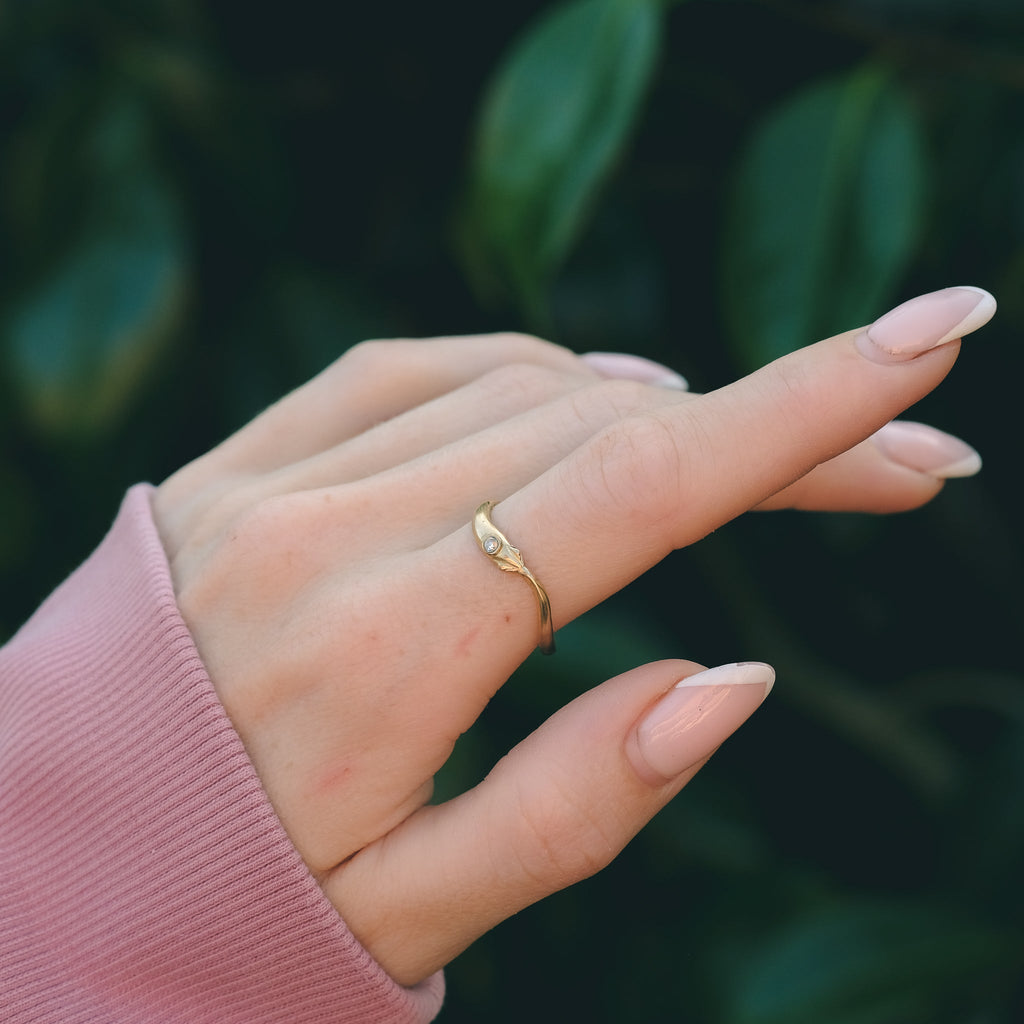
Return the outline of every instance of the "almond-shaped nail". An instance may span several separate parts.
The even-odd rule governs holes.
[[[872,435],[871,439],[887,459],[899,465],[931,476],[938,479],[947,479],[973,476],[981,469],[982,461],[978,452],[960,439],[925,424],[900,420],[891,422]]]
[[[971,333],[989,321],[996,310],[996,302],[992,295],[982,289],[970,286],[948,288],[911,299],[885,314],[858,336],[856,343],[861,354],[872,361],[885,364],[907,361],[925,352]]]
[[[747,662],[721,666],[703,671],[682,680],[658,701],[637,726],[633,743],[634,767],[643,778],[654,783],[670,780],[710,756],[762,703],[774,683],[775,674],[771,666],[761,663]]]
[[[579,357],[592,369],[602,377],[633,380],[642,383],[679,390],[688,390],[688,382],[683,376],[657,362],[636,355],[621,353],[591,352]]]

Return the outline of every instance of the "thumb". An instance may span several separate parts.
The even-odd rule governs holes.
[[[774,682],[774,670],[761,663],[733,664],[705,670],[690,662],[668,661],[650,664],[620,675],[571,702],[511,751],[476,788],[443,805],[423,808],[388,835],[340,867],[324,882],[324,889],[358,939],[399,983],[413,984],[443,966],[484,932],[523,908],[606,867],[642,827],[694,776],[705,761],[759,706]]]

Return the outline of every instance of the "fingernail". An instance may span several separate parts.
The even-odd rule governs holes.
[[[748,662],[721,666],[703,671],[682,680],[657,703],[636,728],[635,751],[640,758],[634,765],[640,774],[656,784],[671,779],[705,759],[753,713],[770,691],[775,679],[774,670],[768,664]]]
[[[608,378],[626,379],[657,386],[681,390],[688,390],[688,382],[685,378],[661,364],[648,359],[630,354],[617,353],[593,352],[584,354],[580,358],[592,369],[601,376]]]
[[[941,479],[973,476],[981,469],[982,461],[977,451],[958,438],[925,424],[903,421],[893,421],[883,427],[870,438],[889,460],[901,466]]]
[[[990,320],[996,309],[995,299],[987,291],[970,286],[948,288],[909,300],[884,315],[858,336],[856,343],[861,354],[873,361],[885,364],[907,361],[918,355],[975,331]]]

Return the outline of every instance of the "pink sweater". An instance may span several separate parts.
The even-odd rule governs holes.
[[[236,733],[226,718],[175,604],[167,563],[151,519],[148,486],[130,490],[111,533],[92,557],[57,590],[0,653],[0,1018],[5,1024],[130,1022],[198,1024],[407,1023],[433,1020],[443,999],[440,974],[411,990],[397,986],[363,950],[316,885],[275,817]]]

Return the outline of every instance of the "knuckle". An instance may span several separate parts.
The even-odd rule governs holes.
[[[321,551],[307,538],[317,535],[313,494],[288,494],[254,497],[240,507],[233,507],[222,529],[188,565],[176,587],[177,604],[216,683],[218,695],[241,731],[295,691],[318,677],[311,669],[318,648],[307,643],[310,604],[304,595],[322,572]]]
[[[517,359],[528,360],[546,353],[556,346],[536,336],[522,332],[510,331],[502,331],[485,336],[491,343],[504,345],[515,352]]]
[[[252,500],[238,508],[234,496],[224,497],[221,508],[214,508],[213,514],[223,513],[225,525],[204,543],[201,550],[190,553],[188,574],[181,582],[179,603],[195,615],[212,606],[232,606],[240,601],[252,601],[270,594],[291,591],[300,563],[301,547],[296,539],[307,534],[302,524],[305,518],[304,495],[276,495]]]
[[[571,790],[549,783],[541,793],[533,792],[520,800],[520,819],[523,829],[516,853],[519,864],[524,874],[546,890],[560,889],[591,876],[608,866],[619,852],[622,844],[609,835],[606,823],[584,806]]]
[[[634,421],[639,424],[652,405],[652,389],[643,383],[622,379],[610,379],[582,386],[569,397],[569,414],[595,438],[595,444],[602,459],[614,457],[613,453],[619,444],[631,447],[629,435],[634,428]]]
[[[640,415],[628,416],[601,433],[595,440],[596,471],[589,473],[583,484],[595,514],[627,528],[644,528],[676,512],[690,455],[681,441],[679,428],[655,411]]]
[[[513,331],[499,331],[486,336],[496,341],[527,346],[533,346],[540,347],[550,344],[537,336],[525,332]]]
[[[283,544],[287,546],[293,542],[295,528],[301,524],[308,502],[307,494],[289,493],[261,497],[240,511],[233,521],[226,538],[226,546],[236,551],[241,558],[251,557],[255,552],[263,556],[276,553]]]
[[[357,372],[372,373],[383,365],[394,359],[399,349],[405,342],[395,339],[372,339],[358,342],[349,348],[338,360],[338,365]]]

